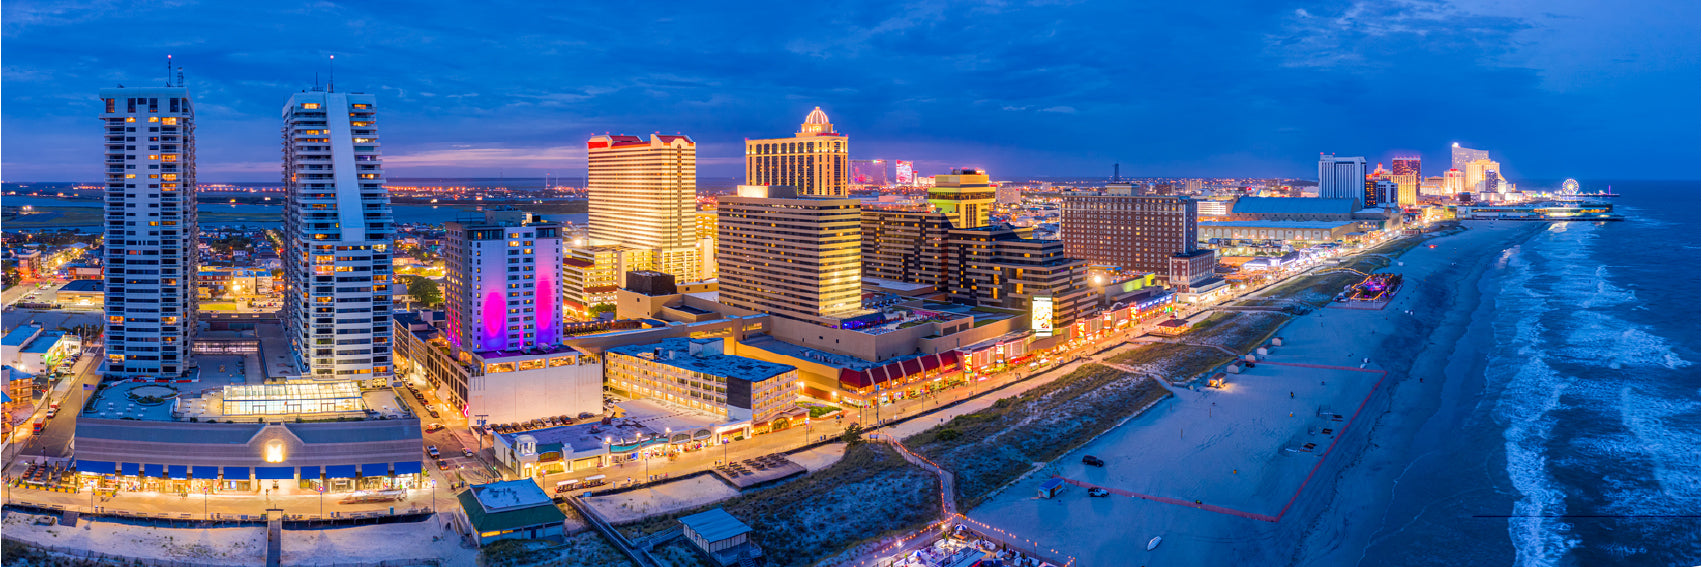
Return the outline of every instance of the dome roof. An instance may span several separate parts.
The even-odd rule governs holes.
[[[813,111],[809,113],[805,120],[805,124],[830,124],[827,115],[819,107],[815,107]]]

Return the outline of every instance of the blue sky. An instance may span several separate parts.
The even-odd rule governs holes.
[[[0,116],[0,174],[8,181],[99,180],[101,166],[97,90],[110,85],[161,85],[166,54],[184,66],[197,107],[200,179],[272,181],[279,179],[279,110],[290,93],[310,86],[334,53],[338,90],[376,93],[390,177],[584,175],[583,142],[591,133],[685,132],[698,141],[702,176],[739,176],[743,138],[787,136],[819,104],[852,142],[853,158],[914,159],[923,175],[959,166],[984,166],[997,177],[1107,175],[1116,161],[1126,176],[1315,176],[1317,152],[1367,156],[1373,162],[1408,153],[1422,154],[1427,176],[1442,173],[1451,141],[1490,150],[1511,178],[1697,178],[1698,169],[1698,4],[1693,1],[1586,2],[1537,0],[1325,2],[743,2],[550,2],[4,2],[0,52],[4,53]]]

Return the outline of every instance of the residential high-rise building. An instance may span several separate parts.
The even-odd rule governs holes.
[[[198,270],[195,121],[193,107],[186,87],[180,86],[100,89],[104,109],[106,181],[106,227],[105,254],[108,375],[123,378],[177,378],[188,372],[197,312],[195,282]]]
[[[612,308],[616,298],[616,291],[624,284],[623,277],[629,271],[648,270],[653,263],[651,251],[612,245],[589,245],[570,249],[564,252],[563,265],[563,303],[565,315],[573,318],[588,319],[592,316],[591,309],[602,305]]]
[[[851,168],[848,157],[848,141],[845,135],[836,132],[823,111],[817,106],[806,118],[793,138],[746,140],[746,183],[755,186],[794,186],[801,195],[844,196],[849,194]],[[880,183],[884,183],[884,171]]]
[[[283,233],[285,278],[284,315],[287,334],[298,367],[307,377],[363,380],[388,378],[392,373],[391,281],[393,220],[382,165],[374,95],[315,90],[293,94],[283,109],[285,208]]]
[[[975,169],[953,169],[951,174],[936,175],[934,186],[928,189],[928,202],[937,210],[945,214],[955,228],[974,228],[988,225],[992,207],[996,199],[996,193],[986,173]]]
[[[446,264],[444,294],[447,338],[454,349],[475,352],[510,351],[559,346],[561,339],[559,303],[563,293],[560,273],[563,259],[560,224],[538,220],[532,214],[505,207],[486,211],[484,222],[446,222]]]
[[[1094,265],[1112,265],[1125,269],[1158,274],[1160,278],[1168,279],[1171,256],[1181,253],[1191,253],[1197,249],[1198,231],[1198,204],[1193,199],[1183,196],[1116,195],[1109,192],[1104,195],[1065,195],[1061,206],[1060,231],[1066,256],[1084,260]]]
[[[861,305],[861,256],[860,203],[854,199],[801,195],[791,187],[740,186],[737,195],[719,198],[717,257],[719,261],[719,302],[733,307],[836,327],[844,320],[866,314]]]
[[[1475,161],[1490,159],[1487,150],[1479,150],[1462,147],[1459,143],[1455,142],[1451,148],[1451,167],[1455,169],[1466,170],[1466,165]]]
[[[591,245],[616,245],[652,251],[653,265],[637,267],[672,274],[684,281],[694,281],[699,271],[696,241],[696,145],[688,136],[651,134],[647,140],[637,136],[619,135],[596,135],[587,142],[589,235]]]
[[[718,278],[718,264],[715,258],[715,251],[718,234],[718,213],[714,210],[701,210],[696,213],[697,225],[696,238],[700,267],[698,277],[694,278],[687,278],[687,281],[706,281]]]
[[[1362,157],[1338,157],[1332,154],[1321,154],[1319,164],[1319,198],[1353,199],[1358,208],[1364,208],[1363,193],[1366,172],[1366,160]]]

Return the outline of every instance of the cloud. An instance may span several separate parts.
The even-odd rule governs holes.
[[[1039,110],[1042,112],[1059,113],[1070,114],[1074,114],[1078,111],[1074,107],[1068,106],[1053,106]]]

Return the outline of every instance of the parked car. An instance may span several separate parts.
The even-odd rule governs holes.
[[[1082,458],[1082,463],[1088,465],[1098,467],[1105,467],[1105,462],[1101,459],[1091,455],[1087,455]]]
[[[1090,497],[1105,497],[1110,495],[1109,491],[1103,488],[1094,487],[1096,488],[1090,488],[1087,492]]]
[[[437,460],[436,463],[437,468],[442,471],[446,471],[449,470],[449,466],[447,462],[442,460]]]
[[[426,426],[425,431],[427,433],[433,433],[445,429],[445,426],[440,423],[433,423]]]
[[[475,453],[471,450],[463,448],[462,452],[465,457],[471,458],[475,457]]]
[[[440,452],[434,444],[433,446],[427,446],[427,452],[432,458],[436,459],[440,457]]]

